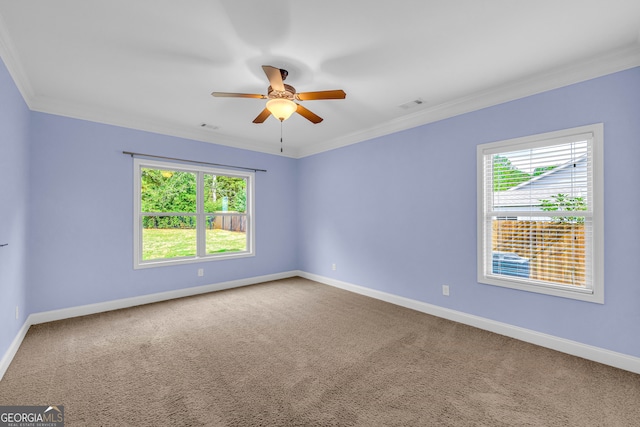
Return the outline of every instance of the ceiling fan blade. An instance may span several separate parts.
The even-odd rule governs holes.
[[[266,107],[253,121],[253,123],[259,124],[264,122],[271,114],[271,113]]]
[[[336,99],[343,99],[346,97],[346,93],[342,90],[326,90],[328,91],[306,92],[295,94],[295,98],[301,101],[310,100]]]
[[[267,97],[266,95],[258,94],[235,93],[220,92],[212,92],[211,95],[215,97],[230,97],[247,98],[266,99]]]
[[[317,124],[323,121],[323,118],[320,117],[306,108],[299,104],[297,104],[297,108],[296,112],[315,124]]]
[[[271,86],[274,90],[281,91],[285,90],[281,72],[279,68],[271,67],[273,66],[263,65],[262,67],[269,80]]]

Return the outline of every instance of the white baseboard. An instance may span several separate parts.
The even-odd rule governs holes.
[[[285,272],[247,278],[201,286],[175,290],[92,304],[49,311],[30,314],[0,361],[0,380],[1,380],[19,348],[31,325],[104,312],[157,302],[239,287],[292,277],[299,276],[300,271]]]
[[[625,370],[640,374],[640,358],[617,352],[546,334],[477,316],[411,299],[345,282],[301,271],[299,276],[321,283],[377,299],[425,313],[471,326],[572,355]]]
[[[0,361],[0,380],[2,379],[5,373],[18,350],[23,340],[27,333],[30,326],[27,319],[23,325],[20,329],[9,347],[5,353]]]

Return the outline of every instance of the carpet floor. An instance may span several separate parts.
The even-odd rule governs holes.
[[[0,384],[0,405],[64,405],[66,426],[545,426],[637,426],[640,422],[640,375],[606,366],[300,278],[294,278],[32,326]]]

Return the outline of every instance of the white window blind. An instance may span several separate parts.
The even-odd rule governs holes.
[[[480,282],[557,295],[602,302],[601,277],[596,261],[601,264],[595,245],[601,239],[595,238],[601,223],[601,186],[594,186],[596,175],[601,173],[598,162],[601,162],[598,142],[601,137],[601,124],[590,127],[575,129],[479,146],[478,150],[479,182],[479,249],[478,278]]]

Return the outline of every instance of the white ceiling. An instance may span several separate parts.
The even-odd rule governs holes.
[[[335,89],[346,90],[347,99],[306,101],[302,104],[325,119],[316,126],[297,114],[283,123],[285,155],[297,158],[568,84],[640,65],[640,0],[322,0],[244,0],[0,0],[0,54],[31,110],[45,112],[278,154],[280,150],[280,123],[271,116],[263,125],[251,122],[264,107],[264,99],[212,98],[211,91],[265,93],[269,83],[260,66],[269,65],[289,70],[287,82],[301,92]],[[424,102],[408,110],[399,107],[418,98]]]

